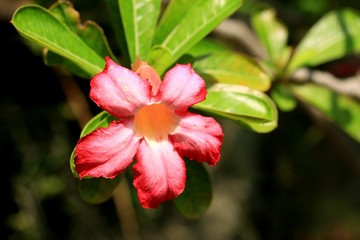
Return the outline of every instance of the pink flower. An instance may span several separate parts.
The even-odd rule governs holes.
[[[107,128],[100,128],[80,139],[76,147],[75,164],[76,170],[81,178],[88,176],[93,177],[113,178],[120,174],[133,163],[134,156],[137,162],[133,165],[134,179],[133,183],[137,191],[141,205],[145,208],[155,208],[162,202],[175,198],[184,191],[186,179],[186,169],[183,157],[214,165],[219,161],[223,135],[221,127],[214,119],[189,112],[189,107],[205,99],[207,93],[203,79],[191,68],[190,64],[183,65],[178,64],[167,72],[162,82],[155,70],[144,62],[138,62],[134,68],[134,72],[117,64],[107,57],[105,69],[91,79],[91,86],[90,97],[96,104],[109,113],[120,120],[111,122]]]

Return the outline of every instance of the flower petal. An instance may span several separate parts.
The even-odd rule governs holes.
[[[138,58],[137,57],[135,64],[132,69],[134,71],[139,74],[140,78],[144,80],[148,81],[152,88],[152,95],[154,96],[156,95],[161,84],[161,79],[159,75],[154,68],[153,68],[144,61],[142,61]]]
[[[132,129],[128,125],[128,123],[116,122],[111,122],[107,128],[100,128],[80,139],[76,147],[75,164],[75,168],[81,178],[86,176],[95,177],[113,178],[124,171],[132,162],[136,152],[139,142],[139,138],[135,137]]]
[[[185,187],[186,177],[186,170],[184,161],[177,153],[170,142],[166,141],[157,142],[153,141],[144,140],[140,143],[136,158],[136,163],[133,168],[134,174],[134,186],[136,187],[141,205],[145,208],[157,208],[159,204],[167,200],[173,199],[182,193]]]
[[[206,162],[210,165],[215,165],[219,161],[220,157],[220,150],[222,145],[223,135],[222,129],[218,122],[214,119],[210,117],[206,117],[196,114],[188,113],[183,116],[180,119],[179,125],[169,137],[173,143],[175,148],[181,156],[185,156],[191,159],[194,159],[200,162]]]
[[[184,112],[191,106],[195,104],[204,100],[207,93],[204,80],[193,70],[190,64],[182,65],[184,64],[177,64],[167,72],[161,85],[157,96],[157,100],[165,102],[174,107],[175,112]]]
[[[102,72],[95,75],[91,80],[90,87],[91,85],[90,97],[96,104],[114,116],[119,118],[132,115],[137,109],[150,101],[151,86],[148,81],[142,80],[139,75],[132,71],[117,64],[108,57],[106,57],[106,66]]]

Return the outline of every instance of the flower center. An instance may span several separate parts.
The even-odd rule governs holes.
[[[149,139],[156,140],[161,140],[167,137],[169,133],[171,133],[176,127],[178,123],[178,118],[170,108],[161,103],[155,104],[145,106],[140,109],[135,115],[134,124],[135,122],[135,129],[136,133]]]

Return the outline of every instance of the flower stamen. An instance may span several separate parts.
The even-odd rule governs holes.
[[[135,115],[134,121],[135,125],[135,130],[138,136],[149,138],[147,139],[155,140],[159,141],[167,138],[168,134],[172,132],[176,127],[178,123],[179,119],[169,107],[161,103],[157,103],[142,107]]]

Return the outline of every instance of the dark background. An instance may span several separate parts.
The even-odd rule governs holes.
[[[91,114],[96,114],[99,110],[88,98],[88,80],[65,75],[62,71],[45,66],[41,56],[41,50],[25,42],[9,22],[14,9],[7,3],[16,1],[0,1],[2,12],[0,27],[1,68],[0,107],[1,185],[1,239],[135,239],[140,236],[144,239],[218,239],[273,240],[290,239],[313,240],[360,240],[360,145],[327,121],[312,118],[300,105],[293,112],[279,113],[279,127],[271,133],[259,134],[247,130],[229,121],[220,119],[225,133],[222,161],[216,166],[209,169],[214,188],[214,199],[208,212],[200,218],[191,220],[184,218],[175,208],[171,201],[154,210],[141,210],[135,202],[136,227],[125,226],[129,219],[118,217],[113,199],[99,205],[90,205],[80,198],[77,189],[77,184],[69,168],[69,158],[81,131],[81,122],[71,106],[70,99],[79,98],[86,101],[81,115],[85,119]],[[350,5],[360,10],[358,1],[323,1],[299,0],[295,1],[269,1],[277,10],[280,18],[287,24],[290,31],[289,44],[295,44],[313,23],[328,10]],[[106,32],[111,32],[106,15],[99,13],[99,9],[106,12],[105,1],[73,1],[76,9],[81,12],[82,19],[93,19],[103,26]],[[356,58],[352,57],[330,63],[345,68],[350,61],[352,68],[346,73],[351,76],[359,65]],[[241,14],[246,14],[256,1],[245,1]],[[53,2],[37,1],[47,8]],[[330,64],[320,67],[331,71]]]

